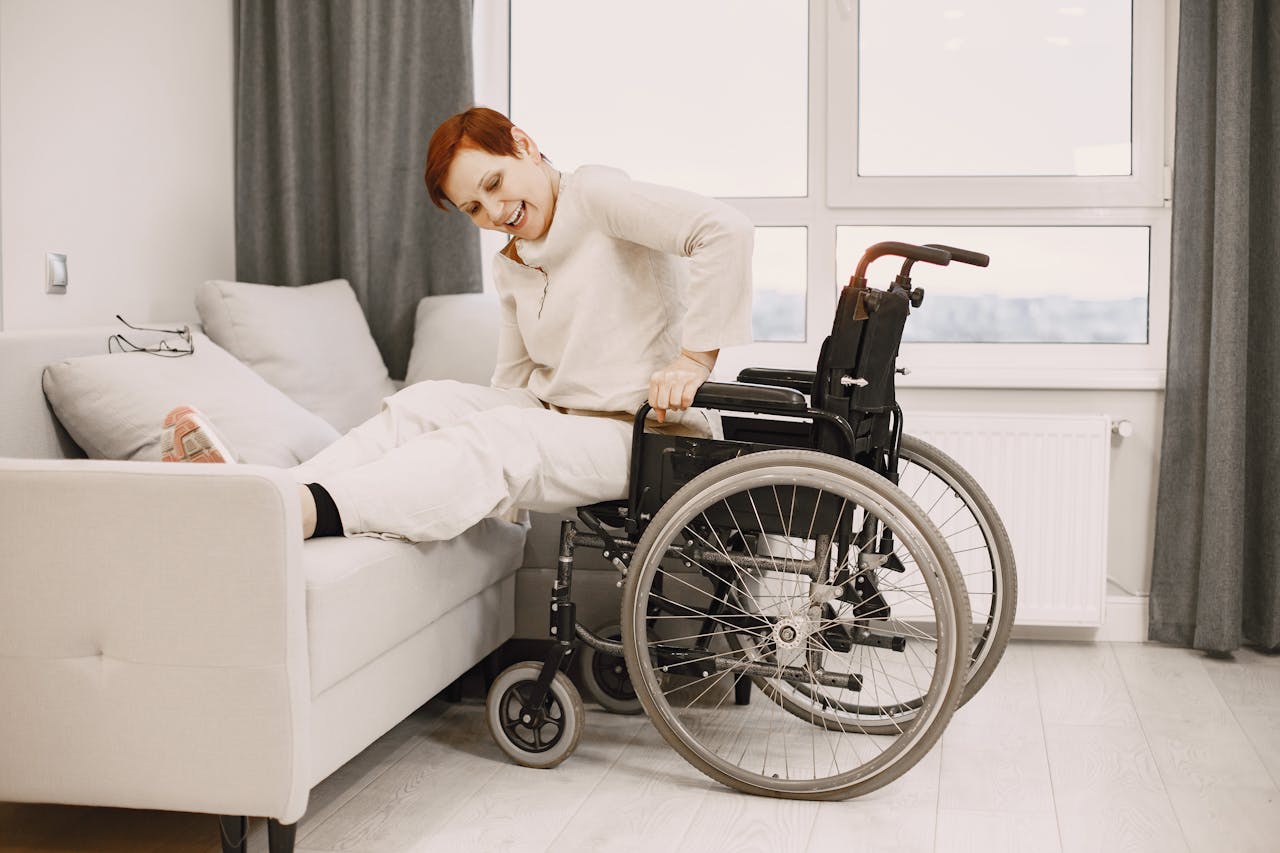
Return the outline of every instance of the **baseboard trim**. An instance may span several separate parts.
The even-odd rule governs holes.
[[[1012,635],[1015,639],[1141,643],[1148,641],[1148,596],[1108,595],[1106,599],[1104,622],[1102,626],[1043,626],[1015,625]]]

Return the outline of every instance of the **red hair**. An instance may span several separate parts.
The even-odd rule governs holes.
[[[514,125],[507,117],[496,111],[485,107],[473,107],[446,120],[433,132],[429,142],[425,173],[425,181],[429,196],[434,204],[443,210],[448,210],[445,203],[450,201],[444,193],[442,184],[458,151],[464,148],[474,148],[499,156],[517,156],[517,148],[512,132]]]

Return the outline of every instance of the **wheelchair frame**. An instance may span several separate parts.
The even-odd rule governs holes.
[[[645,433],[647,403],[635,413],[628,499],[577,508],[577,520],[562,521],[557,572],[550,601],[549,632],[552,640],[535,681],[521,696],[519,719],[532,728],[541,724],[553,685],[581,644],[600,654],[623,658],[626,642],[600,636],[578,623],[571,590],[575,548],[595,548],[626,578],[643,534],[662,506],[694,476],[745,455],[780,449],[814,450],[862,465],[896,485],[903,424],[894,384],[898,349],[907,315],[923,301],[924,290],[913,288],[909,272],[916,261],[942,266],[954,261],[986,267],[987,256],[947,246],[884,242],[868,247],[840,298],[831,335],[824,341],[815,371],[750,368],[739,373],[738,383],[704,383],[693,400],[693,407],[766,416],[762,418],[724,418],[725,438],[705,439]],[[845,558],[852,544],[875,542],[874,553],[893,561],[892,532],[867,515],[854,539],[819,537],[809,558],[736,556],[733,568],[792,572],[836,589],[865,582],[861,572],[850,569]],[[862,688],[860,675],[776,665],[718,656],[711,665],[699,652],[660,645],[650,651],[664,672],[708,677],[708,667],[733,674],[735,703],[748,705],[753,678],[792,680],[856,692]],[[713,574],[731,562],[691,541],[666,547],[664,556]],[[889,291],[868,288],[865,274],[871,262],[886,255],[905,259]],[[837,649],[850,642],[902,651],[904,639],[867,631],[852,640],[827,627],[821,640]],[[735,625],[748,632],[773,630],[768,616],[733,616]],[[531,766],[555,766],[568,752],[547,763],[524,761],[499,740],[511,756]],[[834,577],[828,577],[832,548],[840,552]],[[757,517],[758,534],[771,534],[768,524]],[[713,615],[687,607],[684,617]],[[752,792],[792,796],[767,789]]]

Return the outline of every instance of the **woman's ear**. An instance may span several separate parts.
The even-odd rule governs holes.
[[[517,157],[531,157],[536,160],[539,158],[539,151],[535,142],[528,134],[518,127],[513,127],[511,132],[516,145],[517,153]]]

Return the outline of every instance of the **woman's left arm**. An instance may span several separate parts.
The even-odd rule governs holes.
[[[576,173],[589,214],[610,235],[674,255],[690,258],[689,281],[681,341],[682,353],[651,378],[649,401],[663,421],[666,409],[687,409],[696,390],[709,376],[721,347],[751,343],[751,267],[754,227],[742,213],[719,201],[685,191],[631,180],[625,173],[604,167],[585,167]]]

